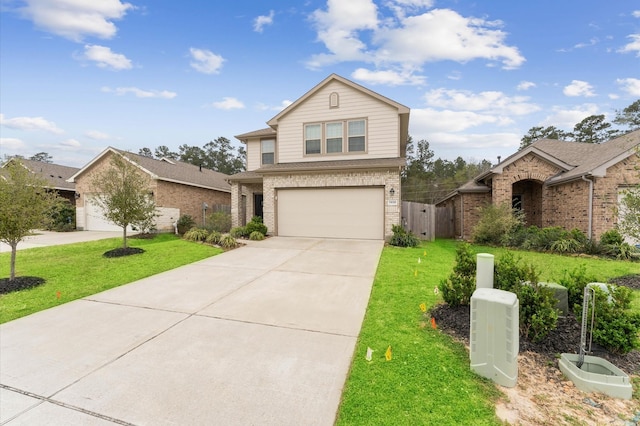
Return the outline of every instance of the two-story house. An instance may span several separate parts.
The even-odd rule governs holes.
[[[268,128],[235,136],[247,146],[247,171],[229,177],[231,189],[232,222],[234,226],[242,226],[255,215],[262,216],[270,234],[282,236],[367,239],[384,239],[392,236],[392,225],[400,223],[401,202],[400,173],[405,163],[406,144],[408,137],[409,108],[340,76],[332,74],[267,122]]]

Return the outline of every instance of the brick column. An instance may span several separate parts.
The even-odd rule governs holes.
[[[234,182],[231,185],[231,215],[232,227],[236,227],[242,224],[241,216],[242,212],[242,185],[238,183]]]

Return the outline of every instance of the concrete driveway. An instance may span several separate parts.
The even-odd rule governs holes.
[[[383,245],[382,241],[304,239],[275,237],[205,260],[1,325],[0,330],[0,423],[11,425],[33,424],[246,425],[333,425]]]

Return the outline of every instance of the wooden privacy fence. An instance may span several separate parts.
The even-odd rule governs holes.
[[[426,204],[404,201],[402,203],[402,224],[405,229],[414,233],[419,239],[432,241],[436,238],[454,238],[453,208],[448,207],[437,207],[431,204]]]

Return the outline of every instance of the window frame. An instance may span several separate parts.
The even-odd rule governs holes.
[[[354,118],[338,120],[332,120],[303,123],[303,157],[331,156],[342,155],[360,155],[368,153],[368,120],[365,116],[361,118]],[[328,148],[329,140],[339,138],[327,138],[328,133],[327,129],[329,125],[341,123],[341,132],[342,134],[340,139],[341,147],[341,151],[330,152]],[[308,142],[312,141],[317,143],[318,139],[307,139],[307,129],[312,126],[320,126],[320,148],[319,152],[309,152],[307,148]],[[349,136],[349,123],[354,122],[363,122],[364,126],[363,134]],[[363,149],[355,151],[349,149],[349,137],[359,137],[363,138]]]
[[[260,147],[261,151],[260,156],[260,162],[261,166],[264,165],[275,164],[276,162],[276,139],[274,138],[270,138],[268,139],[261,139],[260,142]],[[264,150],[264,143],[267,142],[272,142],[273,144],[273,150],[274,151],[270,152]],[[267,154],[272,154],[273,156],[273,162],[269,163],[264,161],[264,155]]]

